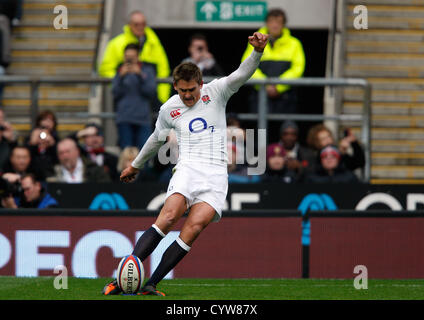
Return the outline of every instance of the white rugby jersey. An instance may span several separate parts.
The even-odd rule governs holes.
[[[165,140],[170,129],[174,129],[178,141],[179,153],[178,163],[200,164],[212,164],[226,169],[228,160],[227,151],[227,131],[225,110],[227,102],[232,95],[250,78],[257,68],[262,54],[253,50],[252,54],[244,60],[238,69],[228,76],[212,81],[201,88],[200,98],[194,106],[188,108],[177,94],[171,97],[160,109],[155,130],[131,165],[136,168],[142,168],[145,162],[156,153]]]

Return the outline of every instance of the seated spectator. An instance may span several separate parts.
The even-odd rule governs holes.
[[[0,108],[0,173],[7,162],[10,154],[11,149],[13,148],[16,143],[15,134],[14,130],[11,124],[6,121],[5,117],[4,110]]]
[[[31,153],[28,147],[24,146],[16,145],[12,150],[8,161],[3,168],[3,172],[2,177],[8,180],[9,182],[14,183],[20,180],[23,175],[31,173],[36,175],[38,179],[43,179],[44,177],[41,171],[33,165],[31,157]]]
[[[362,148],[357,139],[353,133],[351,129],[345,129],[345,137],[339,141],[339,150],[342,156],[342,163],[347,169],[352,171],[365,166],[365,154]],[[336,144],[333,134],[329,128],[322,124],[319,124],[314,126],[309,130],[307,140],[308,145],[312,148],[317,152],[327,145],[332,145]]]
[[[55,142],[59,141],[59,137],[57,131],[57,120],[56,116],[53,112],[49,110],[46,110],[39,113],[36,119],[36,124],[34,125],[38,128],[45,129],[43,130],[48,130],[50,134],[55,140]]]
[[[98,125],[94,123],[89,123],[81,130],[76,133],[76,137],[83,140],[83,143],[81,147],[84,156],[85,156],[98,165],[98,166],[103,167],[104,170],[109,176],[112,181],[119,181],[119,175],[116,168],[118,161],[118,157],[111,153],[106,151],[104,145],[104,134],[102,128]]]
[[[132,147],[130,146],[123,149],[120,154],[118,159],[117,170],[120,173],[127,167],[131,164],[138,154],[140,150],[136,147]],[[153,169],[146,163],[146,167],[141,170],[140,171],[137,176],[135,182],[157,181],[157,176]]]
[[[54,175],[54,167],[58,162],[56,151],[56,140],[52,135],[50,130],[40,127],[35,127],[31,132],[28,143],[28,147],[31,153],[32,162],[34,166],[38,171],[40,175],[39,178],[43,180],[48,177]]]
[[[140,150],[136,147],[125,147],[121,152],[119,156],[117,166],[117,170],[120,174],[124,169],[130,165],[137,156]]]
[[[155,65],[157,78],[167,78],[170,74],[170,69],[168,59],[165,51],[157,35],[151,28],[147,26],[146,18],[142,12],[137,10],[130,13],[128,24],[123,27],[123,32],[109,41],[106,47],[102,61],[99,67],[99,76],[111,78],[115,76],[118,66],[125,62],[124,54],[124,50],[126,46],[132,43],[139,43],[140,51],[138,60],[144,63],[149,63]],[[169,97],[171,92],[171,85],[164,83],[157,85],[157,98],[160,103],[165,103]]]
[[[5,208],[35,208],[39,209],[54,208],[58,206],[57,200],[52,197],[46,190],[41,183],[35,176],[31,174],[27,174],[22,177],[20,182],[22,191],[20,195],[15,197],[11,195],[2,199],[2,206]]]
[[[310,183],[357,183],[358,179],[355,174],[351,171],[347,169],[343,166],[342,160],[342,156],[340,152],[336,146],[332,145],[328,145],[322,149],[319,153],[320,160],[320,164],[317,168],[314,173],[308,174],[305,179],[305,182]]]
[[[100,182],[111,182],[109,175],[100,167],[95,163],[80,154],[80,150],[75,140],[70,138],[66,138],[58,142],[57,147],[57,155],[60,163],[54,167],[55,175],[47,179],[48,182],[81,183]]]
[[[278,77],[282,79],[293,79],[302,77],[305,67],[305,56],[301,42],[296,38],[291,35],[290,30],[286,27],[287,19],[285,12],[281,9],[270,9],[266,15],[265,22],[266,25],[257,31],[269,35],[269,41],[265,48],[258,68],[251,79],[264,79],[272,77]],[[266,85],[268,108],[268,112],[273,113],[298,113],[296,91],[289,86],[281,84],[277,85]],[[257,112],[258,96],[257,91],[255,89],[249,99],[251,112]],[[241,60],[245,60],[251,54],[253,47],[249,44]]]
[[[286,153],[280,143],[275,143],[268,146],[267,149],[266,160],[267,158],[267,168],[262,179],[263,182],[278,182],[291,183],[296,182],[297,178],[294,171],[289,171],[285,165],[286,161]]]
[[[216,61],[213,55],[209,50],[208,43],[206,38],[203,34],[197,33],[191,37],[190,42],[188,49],[190,56],[183,60],[182,62],[191,62],[197,65],[201,71],[203,76],[225,76],[224,72],[220,66]]]
[[[227,167],[228,171],[228,183],[256,183],[260,181],[260,177],[257,175],[248,175],[248,166],[244,164],[237,164],[237,153],[236,146],[233,142],[228,142],[227,146],[228,154],[228,163]]]
[[[119,66],[112,83],[112,90],[116,112],[116,122],[118,134],[118,139],[121,150],[128,146],[137,146],[140,150],[144,144],[152,133],[152,109],[151,102],[155,95],[156,82],[155,69],[153,64],[138,62],[139,48],[138,44],[130,44],[125,47],[124,57],[125,57],[124,63]]]
[[[306,147],[301,145],[298,140],[298,132],[299,130],[297,125],[294,121],[287,120],[281,125],[280,132],[280,143],[284,149],[286,153],[286,161],[285,165],[288,171],[292,171],[291,176],[297,176],[297,181],[301,181],[303,178],[306,172],[314,170],[315,159],[315,155],[312,150]]]

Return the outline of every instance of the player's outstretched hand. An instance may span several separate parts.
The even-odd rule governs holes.
[[[120,176],[120,181],[127,183],[133,182],[135,180],[136,176],[139,171],[139,169],[135,168],[130,165],[131,166],[129,166],[123,170]]]
[[[253,32],[255,33],[253,35],[248,37],[248,39],[249,43],[253,46],[255,50],[262,53],[268,41],[268,35],[257,32]]]

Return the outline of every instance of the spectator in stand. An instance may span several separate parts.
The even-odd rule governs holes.
[[[251,78],[254,79],[265,79],[271,77],[278,77],[282,79],[293,79],[302,77],[305,67],[305,56],[301,42],[290,34],[290,30],[286,27],[287,21],[285,12],[281,9],[270,9],[267,14],[265,21],[266,25],[259,30],[260,33],[269,34],[269,41],[264,51],[259,67]],[[268,112],[273,113],[298,113],[297,106],[297,98],[295,90],[289,86],[281,84],[277,85],[266,85],[268,100]],[[249,98],[251,112],[257,112],[258,95],[256,90],[252,90],[253,94]],[[249,45],[243,55],[242,60],[246,59],[252,51],[253,47]]]
[[[205,35],[197,33],[191,37],[190,42],[188,49],[190,56],[183,60],[182,62],[191,62],[197,65],[201,71],[203,76],[224,76],[225,74],[222,69],[220,65],[216,62],[215,58],[209,50],[208,43]]]
[[[76,137],[83,140],[82,146],[80,147],[84,156],[88,158],[99,166],[103,168],[106,173],[107,173],[112,181],[119,181],[119,174],[117,170],[118,157],[111,153],[106,151],[104,145],[104,136],[102,128],[98,125],[94,123],[88,123],[85,128],[81,130],[76,133]]]
[[[54,175],[54,167],[58,162],[56,151],[56,140],[51,133],[50,129],[45,129],[42,127],[35,127],[31,132],[28,143],[28,147],[31,153],[31,157],[33,165],[38,171],[40,175],[39,178],[44,181],[48,177]]]
[[[52,135],[54,139],[56,144],[59,139],[58,133],[57,130],[57,118],[53,111],[47,110],[46,110],[39,113],[36,119],[36,127],[49,131],[50,135]]]
[[[20,196],[14,197],[11,195],[2,199],[2,206],[5,208],[35,208],[40,209],[53,208],[58,207],[58,202],[48,193],[46,189],[38,179],[32,174],[26,174],[21,179],[21,184],[22,192]]]
[[[39,168],[35,167],[32,161],[31,156],[31,152],[27,146],[16,145],[12,150],[8,161],[3,168],[2,177],[6,179],[11,183],[15,183],[19,181],[23,175],[30,173],[36,175],[39,180],[45,178]]]
[[[6,121],[5,117],[4,110],[0,108],[0,172],[4,166],[7,162],[10,154],[11,149],[15,146],[16,142],[14,129],[10,123]]]
[[[131,146],[123,149],[120,154],[118,160],[117,167],[117,171],[120,172],[130,165],[139,153],[139,149],[136,147],[131,147]]]
[[[305,179],[305,182],[310,183],[358,183],[358,179],[355,174],[351,171],[347,169],[343,166],[342,159],[342,155],[336,146],[332,145],[328,145],[319,152],[320,161],[320,165],[316,168],[315,172],[308,174]]]
[[[57,155],[60,163],[54,167],[55,175],[47,179],[48,182],[80,183],[88,183],[92,182],[96,183],[109,182],[111,181],[109,176],[102,167],[100,167],[89,159],[81,155],[76,141],[71,138],[66,138],[58,142],[57,147]]]
[[[155,95],[156,82],[154,65],[147,63],[138,62],[139,50],[138,44],[130,44],[125,47],[125,58],[124,63],[120,65],[112,83],[112,90],[116,111],[116,121],[119,139],[119,145],[122,151],[126,146],[137,146],[140,150],[147,140],[152,132],[152,110],[151,102]]]
[[[236,144],[231,142],[227,142],[228,162],[227,168],[228,172],[228,183],[256,183],[260,182],[260,177],[257,175],[248,175],[248,166],[244,164],[237,164],[237,155]]]
[[[351,129],[346,129],[344,138],[340,139],[338,148],[342,156],[342,162],[345,167],[349,170],[353,171],[359,168],[363,168],[365,165],[365,154],[355,135],[353,133]],[[319,124],[314,126],[309,130],[307,140],[308,145],[312,148],[317,152],[327,145],[332,145],[336,144],[333,134],[329,128],[322,124]]]
[[[167,78],[170,74],[170,69],[168,59],[165,51],[157,35],[147,24],[144,14],[140,11],[134,11],[130,14],[128,24],[123,27],[123,32],[110,40],[106,47],[102,62],[99,67],[99,75],[105,77],[111,78],[115,76],[119,65],[125,62],[124,51],[125,47],[131,43],[139,43],[139,55],[138,59],[144,63],[149,63],[155,65],[157,78]],[[171,90],[170,84],[159,84],[157,87],[157,97],[160,103],[164,103],[169,98]]]
[[[46,110],[39,113],[36,119],[35,127],[31,132],[29,136],[26,140],[26,143],[30,150],[33,164],[35,168],[37,168],[40,175],[38,178],[44,180],[48,177],[54,175],[54,167],[58,162],[56,151],[56,146],[59,139],[57,131],[57,119],[55,114],[51,110]]]
[[[287,170],[286,164],[286,153],[284,149],[280,143],[275,143],[268,146],[267,149],[266,160],[267,158],[267,167],[264,175],[262,179],[263,182],[277,182],[292,183],[297,181],[297,177],[294,171]]]
[[[306,147],[301,145],[298,140],[298,136],[299,130],[297,125],[294,121],[287,120],[281,125],[280,130],[280,140],[279,142],[285,151],[286,153],[286,160],[285,165],[291,176],[296,176],[297,178],[295,180],[300,182],[308,171],[314,170],[313,166],[315,163],[315,155],[313,151]]]

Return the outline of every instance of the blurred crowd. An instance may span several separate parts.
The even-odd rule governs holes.
[[[0,108],[0,170],[1,178],[0,194],[2,207],[19,207],[42,208],[57,206],[57,202],[48,194],[46,186],[48,182],[73,183],[91,183],[118,182],[121,170],[130,164],[153,131],[154,115],[160,105],[168,99],[172,92],[169,84],[156,84],[156,78],[170,77],[170,69],[166,53],[153,29],[148,26],[144,14],[138,10],[130,14],[128,22],[123,28],[123,32],[109,41],[98,69],[100,76],[112,78],[112,91],[116,116],[119,153],[107,151],[103,128],[96,123],[87,123],[83,129],[63,137],[57,130],[58,122],[54,112],[47,110],[39,114],[35,126],[27,137],[18,137],[12,125],[7,121],[5,111]],[[305,145],[301,143],[298,125],[292,121],[281,122],[279,137],[267,137],[272,143],[266,146],[266,169],[263,175],[248,175],[251,152],[246,153],[246,129],[236,114],[229,114],[227,119],[228,133],[228,171],[230,183],[250,183],[267,182],[290,183],[359,183],[356,171],[365,167],[364,151],[352,130],[346,128],[343,138],[337,141],[332,131],[322,123],[318,124],[309,129]],[[286,25],[287,19],[285,12],[280,9],[270,9],[266,17],[265,24],[259,31],[270,35],[270,40],[264,52],[260,65],[252,78],[278,77],[285,79],[302,77],[305,66],[305,57],[301,42],[291,35]],[[198,65],[204,76],[225,76],[223,70],[211,52],[206,37],[196,32],[189,41],[187,58],[182,61],[190,61]],[[268,85],[266,89],[268,113],[298,113],[296,90],[285,85]],[[22,2],[16,1],[13,6],[0,5],[0,26],[2,37],[2,46],[0,57],[0,66],[7,66],[8,49],[5,40],[7,36],[1,25],[2,15],[6,17],[9,28],[19,24]],[[172,174],[172,164],[160,164],[156,156],[140,174],[137,181],[153,181],[168,182]],[[251,112],[257,112],[257,91],[253,90],[249,102]],[[248,46],[240,60],[244,60],[250,54],[252,47]],[[167,144],[175,145],[175,137],[169,135]],[[173,148],[169,148],[170,158],[178,156]],[[245,159],[242,163],[236,159]]]

